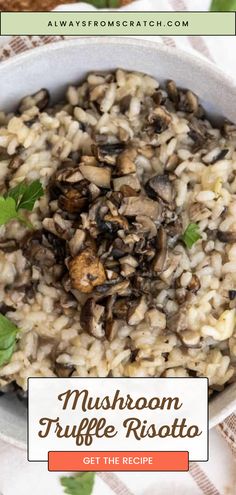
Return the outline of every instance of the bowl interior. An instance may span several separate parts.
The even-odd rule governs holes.
[[[207,110],[211,118],[219,119],[223,116],[236,122],[236,107],[233,103],[236,99],[236,87],[233,82],[211,64],[180,51],[169,48],[157,43],[153,43],[140,40],[130,40],[126,38],[83,38],[49,45],[16,57],[0,65],[1,90],[0,95],[0,110],[14,110],[20,98],[34,92],[43,87],[49,88],[54,101],[60,98],[68,84],[78,83],[90,71],[112,70],[120,67],[125,69],[145,72],[157,78],[161,83],[167,79],[174,79],[179,86],[190,88],[200,97],[201,102]],[[24,448],[26,444],[26,412],[24,406],[18,400],[11,396],[0,396],[0,437]],[[236,407],[236,384],[227,389],[210,403],[210,424],[214,425],[231,413]]]

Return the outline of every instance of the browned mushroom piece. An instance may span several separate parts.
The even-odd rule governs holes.
[[[122,325],[122,321],[118,320],[111,319],[107,319],[105,326],[105,335],[108,341],[111,342],[114,340],[117,335],[118,332]]]
[[[12,252],[17,250],[17,243],[15,239],[6,239],[8,240],[4,240],[0,241],[0,250],[7,253]]]
[[[210,209],[207,208],[204,204],[200,203],[192,203],[192,204],[189,209],[189,217],[193,222],[197,222],[208,218],[210,217],[212,213]]]
[[[135,219],[137,227],[138,232],[142,234],[143,236],[149,238],[147,239],[151,239],[157,235],[157,228],[155,224],[151,218],[145,215],[137,215]]]
[[[166,88],[168,95],[170,99],[173,103],[177,104],[179,100],[179,92],[175,82],[172,80],[168,80],[166,84]]]
[[[187,112],[194,113],[196,114],[198,110],[199,106],[198,98],[197,97],[192,91],[188,90],[187,89],[185,96],[186,101],[185,105],[185,109]]]
[[[69,242],[69,246],[70,252],[72,257],[75,257],[83,247],[86,236],[86,235],[85,231],[81,229],[77,229],[75,232],[75,233]]]
[[[160,133],[164,132],[169,126],[172,120],[172,118],[169,112],[163,107],[159,106],[150,113],[148,117],[148,121],[149,123],[152,127],[155,133],[159,134]]]
[[[105,297],[110,296],[114,294],[123,296],[130,292],[128,291],[130,284],[129,280],[119,280],[116,279],[108,281],[105,284],[97,286],[95,292],[94,290],[94,294],[96,294],[96,296],[101,296]]]
[[[11,159],[15,160],[14,159],[16,155],[12,157],[8,154],[7,149],[4,147],[0,146],[0,161],[3,161]],[[9,168],[9,165],[8,166]]]
[[[121,188],[124,186],[128,186],[134,190],[136,191],[140,191],[141,187],[141,185],[139,180],[136,174],[132,174],[128,175],[125,175],[121,177],[115,178],[113,180],[114,191],[121,191]]]
[[[34,106],[37,106],[41,112],[43,110],[48,106],[50,98],[50,95],[47,89],[44,88],[39,91],[31,95],[25,97],[21,100],[19,105],[18,110],[19,113],[23,113],[29,109]]]
[[[111,165],[115,165],[118,155],[124,151],[125,145],[124,143],[120,142],[116,143],[108,143],[103,145],[97,146],[93,146],[92,150],[99,161],[102,162],[107,163]]]
[[[113,313],[115,317],[121,320],[126,320],[127,316],[128,309],[130,302],[130,301],[125,298],[118,298],[115,302],[113,306]]]
[[[187,287],[187,289],[194,293],[199,292],[197,291],[201,288],[201,284],[199,279],[196,274],[193,274],[191,279]]]
[[[56,173],[53,178],[54,181],[64,182],[67,183],[74,184],[83,180],[83,176],[80,171],[79,167],[71,166],[73,167],[66,165],[68,166],[59,169]]]
[[[106,188],[110,188],[111,174],[111,170],[108,168],[103,167],[99,167],[88,165],[82,163],[79,167],[79,169],[83,177],[92,183],[99,187]]]
[[[23,239],[21,243],[22,247],[22,251],[25,257],[29,260],[31,260],[32,264],[36,266],[48,268],[54,266],[56,262],[55,256],[52,248],[43,244],[42,230],[41,232],[40,230],[26,235]]]
[[[24,162],[23,158],[18,155],[14,155],[11,159],[9,163],[8,168],[13,171],[19,170],[18,169]]]
[[[97,304],[93,298],[89,298],[81,309],[80,320],[81,325],[82,329],[94,337],[98,339],[102,339],[105,335],[104,322],[104,317],[105,309],[103,305]]]
[[[132,303],[128,310],[127,317],[127,323],[132,326],[134,326],[138,324],[143,320],[148,309],[148,307],[145,300],[143,296],[138,299]]]
[[[88,248],[69,261],[69,271],[72,287],[84,293],[91,293],[96,286],[103,284],[106,280],[106,275],[105,270],[103,265],[99,259],[91,248]]]
[[[134,150],[128,150],[123,152],[118,156],[116,164],[116,171],[117,175],[123,176],[124,175],[128,175],[136,172],[136,166],[134,161],[136,157],[137,153],[136,150],[132,149]]]
[[[56,361],[55,368],[55,374],[60,378],[70,378],[76,369],[73,365],[67,364],[57,363]]]
[[[105,215],[101,223],[103,224],[102,231],[107,231],[113,233],[117,232],[117,231],[122,229],[126,231],[129,227],[129,223],[125,217],[120,215],[114,216],[113,216],[109,214]]]
[[[131,197],[139,196],[139,193],[133,189],[133,188],[126,184],[124,185],[122,185],[120,189],[120,193],[122,193],[123,197],[128,197],[133,196]]]
[[[228,231],[222,231],[218,230],[217,233],[217,237],[220,242],[225,243],[232,244],[236,242],[236,232]]]
[[[235,139],[236,135],[236,125],[231,122],[227,121],[225,121],[223,127],[223,131],[225,136],[230,139]]]
[[[177,154],[173,153],[168,159],[165,165],[165,170],[168,172],[173,172],[179,164],[180,160]]]
[[[167,235],[165,229],[161,226],[158,231],[157,240],[157,252],[153,262],[153,270],[156,272],[163,272],[166,268],[168,251],[167,240]]]
[[[44,228],[44,229],[61,238],[67,240],[69,240],[74,233],[74,230],[72,226],[72,222],[63,218],[59,213],[55,213],[53,217],[47,217],[43,219],[42,224]]]
[[[171,183],[167,174],[162,174],[164,175],[156,175],[152,177],[147,181],[145,185],[145,189],[147,193],[150,198],[155,199],[159,198],[164,202],[168,204],[172,203],[173,197],[173,188]]]
[[[81,193],[75,189],[70,189],[65,195],[61,195],[58,200],[58,206],[63,210],[67,211],[67,212],[72,214],[77,213],[83,211],[88,203],[88,199],[84,197],[81,197]]]
[[[157,221],[161,219],[161,214],[162,210],[161,206],[158,202],[141,195],[137,197],[128,197],[123,199],[122,204],[119,210],[120,214],[130,217],[135,217],[139,215],[144,215],[149,217],[153,220]]]

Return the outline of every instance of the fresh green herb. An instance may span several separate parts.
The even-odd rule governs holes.
[[[0,225],[7,224],[11,219],[16,219],[25,224],[30,228],[33,226],[27,220],[18,210],[23,210],[32,211],[34,207],[36,200],[40,198],[44,193],[41,182],[38,179],[29,184],[22,182],[15,187],[9,190],[4,196],[0,196]]]
[[[120,7],[120,0],[86,0],[86,4],[87,3],[91,4],[98,8],[116,8]]]
[[[184,242],[187,247],[187,248],[191,249],[194,244],[200,239],[201,239],[201,235],[199,230],[199,226],[198,225],[194,223],[190,223],[187,227],[185,231],[181,237],[182,241]]]
[[[211,11],[236,11],[236,0],[212,0],[212,2],[210,8]]]
[[[95,473],[90,472],[86,472],[84,473],[80,473],[73,475],[75,476],[67,477],[62,477],[60,481],[61,481],[61,485],[65,488],[65,493],[69,495],[90,495],[92,494],[95,478]]]
[[[0,366],[1,366],[7,363],[10,359],[14,351],[17,335],[19,331],[19,329],[7,318],[1,314],[0,315]]]

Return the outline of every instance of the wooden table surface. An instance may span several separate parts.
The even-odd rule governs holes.
[[[60,4],[68,4],[73,2],[73,0],[0,0],[0,11],[44,11],[51,10]],[[125,5],[131,2],[133,0],[120,0],[120,6]]]

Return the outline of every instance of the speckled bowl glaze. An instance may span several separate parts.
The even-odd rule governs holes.
[[[234,82],[220,71],[212,64],[179,50],[170,48],[157,43],[125,38],[95,38],[91,37],[64,41],[38,48],[1,63],[0,70],[1,90],[0,95],[0,109],[13,110],[18,100],[27,94],[33,93],[42,87],[47,87],[55,100],[59,98],[68,84],[77,82],[83,78],[87,72],[99,70],[110,70],[120,67],[125,69],[146,72],[157,78],[160,82],[172,78],[181,86],[190,88],[198,94],[202,103],[213,118],[218,119],[223,116],[236,122],[236,86]],[[26,409],[15,397],[3,396],[0,399],[0,438],[22,448],[26,448]],[[236,409],[236,384],[230,386],[210,402],[210,427],[216,425]]]

